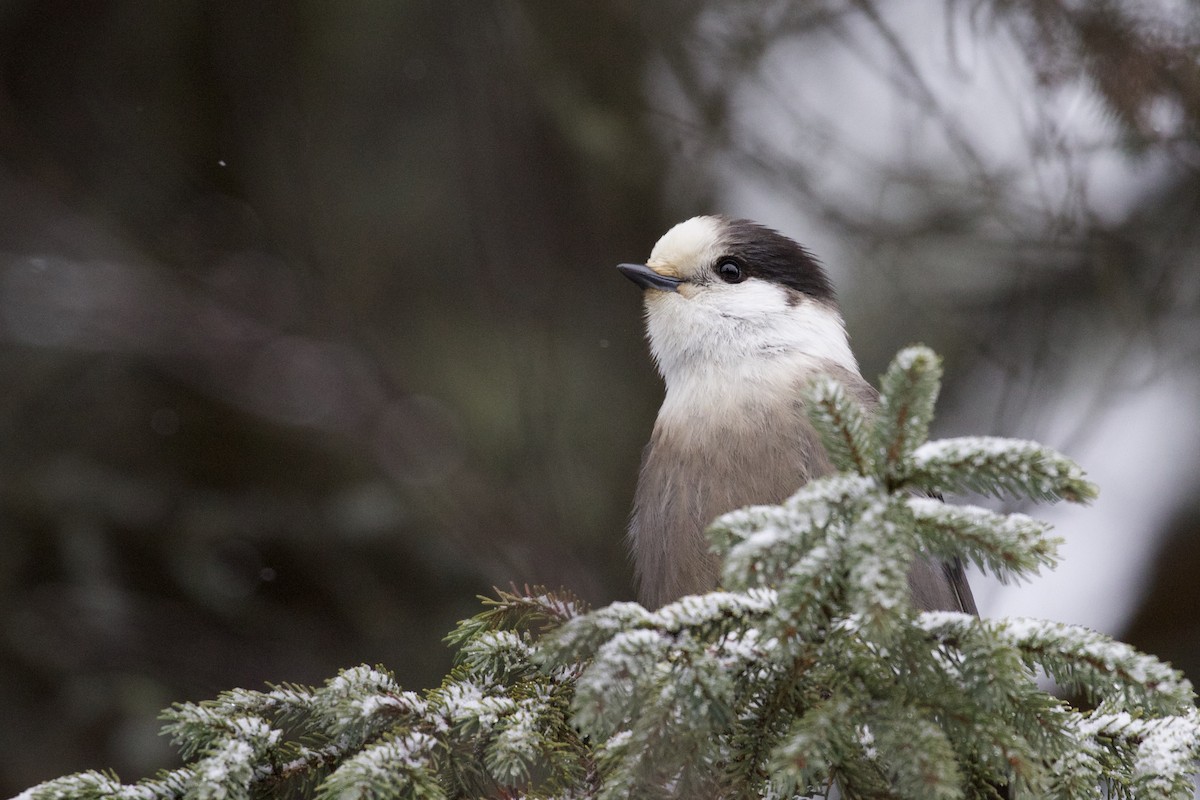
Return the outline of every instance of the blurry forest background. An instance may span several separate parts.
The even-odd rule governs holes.
[[[1094,508],[1049,514],[1069,541],[1061,571],[1016,589],[974,578],[983,614],[1029,614],[1099,626],[1200,676],[1200,10],[1188,0],[827,0],[403,2],[266,2],[8,0],[0,5],[0,796],[71,770],[112,767],[130,781],[174,763],[155,716],[166,704],[269,681],[317,682],[357,662],[384,663],[411,689],[431,686],[449,666],[441,636],[495,584],[565,584],[596,604],[632,596],[622,534],[638,461],[662,392],[642,340],[639,294],[612,266],[644,257],[667,226],[699,212],[755,217],[808,244],[832,270],[864,374],[873,379],[900,346],[923,340],[948,359],[938,435],[984,433],[1037,438],[1078,458],[1103,491]]]

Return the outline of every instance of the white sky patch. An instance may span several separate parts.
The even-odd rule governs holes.
[[[1059,568],[1023,584],[1006,586],[975,573],[970,578],[983,616],[1032,616],[1080,624],[1119,635],[1146,589],[1147,573],[1171,514],[1185,501],[1200,461],[1200,387],[1193,375],[1166,376],[1137,394],[1124,395],[1105,413],[1096,415],[1096,426],[1070,455],[1100,488],[1099,498],[1090,506],[1060,505],[1031,512],[1054,525],[1054,533],[1064,538]],[[1063,403],[1064,426],[1078,422],[1070,412],[1086,405],[1087,397]]]
[[[876,205],[901,215],[911,199],[902,185],[881,177],[881,166],[925,164],[947,180],[965,179],[977,168],[1014,177],[1022,194],[1038,205],[1070,212],[1077,179],[1085,179],[1087,210],[1109,220],[1124,216],[1142,190],[1163,178],[1165,164],[1127,159],[1112,143],[1114,130],[1094,92],[1082,84],[1070,84],[1051,90],[1038,87],[1006,25],[982,22],[974,29],[962,13],[946,16],[944,7],[909,0],[882,5],[878,9],[920,74],[921,86],[901,76],[884,40],[864,17],[846,19],[844,37],[779,39],[764,60],[764,68],[736,86],[733,125],[740,134],[732,139],[759,143],[769,149],[752,155],[783,163],[820,156],[821,171],[808,177],[827,198],[853,206]],[[779,188],[733,162],[728,169],[729,195],[721,211],[752,217],[787,232],[795,231],[798,208],[781,200]],[[827,252],[820,239],[822,225],[815,223],[809,240],[818,253]],[[938,114],[932,117],[914,98],[931,97]]]

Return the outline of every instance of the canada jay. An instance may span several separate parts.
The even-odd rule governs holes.
[[[810,480],[833,470],[801,403],[801,388],[816,373],[832,374],[870,408],[878,402],[875,390],[861,377],[829,279],[818,262],[806,249],[782,234],[751,221],[701,215],[676,225],[657,242],[646,264],[620,264],[618,270],[643,289],[649,345],[667,392],[643,456],[629,532],[641,603],[653,609],[687,594],[710,591],[717,585],[718,564],[703,531],[720,514],[746,505],[781,502]],[[908,576],[913,602],[921,610],[976,611],[960,565],[918,560]]]

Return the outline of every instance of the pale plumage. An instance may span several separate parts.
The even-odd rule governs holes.
[[[793,240],[751,221],[704,215],[678,224],[659,240],[646,264],[624,264],[619,269],[645,289],[647,330],[651,351],[666,386],[666,394],[643,458],[629,531],[641,602],[652,609],[686,594],[708,591],[716,586],[718,566],[702,531],[719,514],[745,505],[781,502],[809,480],[831,472],[831,466],[800,401],[802,385],[816,372],[835,373],[864,403],[875,403],[875,391],[861,378],[828,279],[817,261]],[[920,561],[909,576],[915,603],[921,608],[975,611],[960,568]]]

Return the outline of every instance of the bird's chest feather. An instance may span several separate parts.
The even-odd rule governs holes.
[[[709,392],[694,386],[681,397],[669,392],[644,455],[630,531],[631,545],[636,551],[644,602],[654,606],[685,593],[707,590],[715,582],[717,563],[702,532],[718,515],[746,505],[781,502],[809,480],[830,471],[828,459],[805,414],[796,380],[781,385],[753,385],[709,387]]]
[[[699,404],[691,409],[663,406],[643,463],[644,500],[657,499],[673,522],[681,524],[684,518],[696,517],[692,523],[704,527],[717,515],[744,505],[780,502],[812,478],[830,472],[830,465],[816,433],[808,421],[798,391],[786,398],[747,396],[734,407]]]

